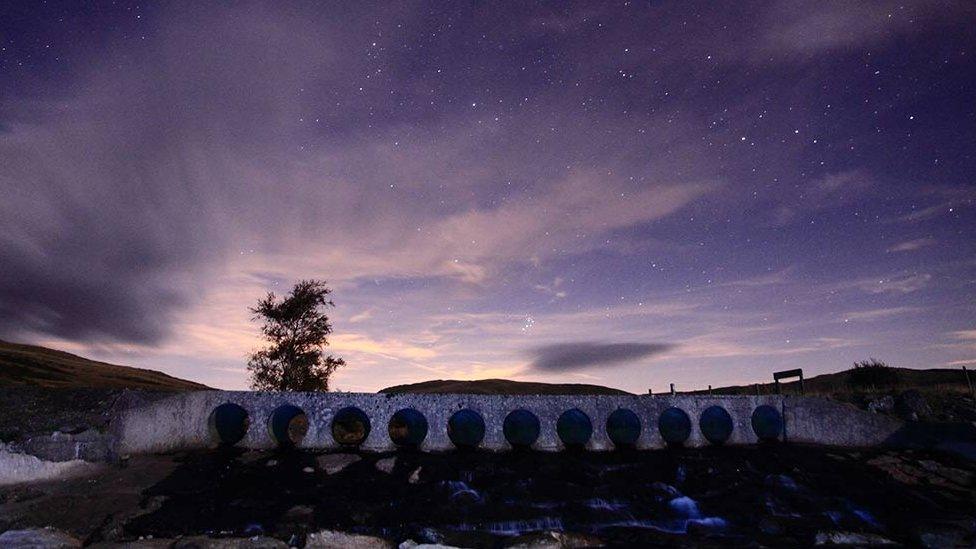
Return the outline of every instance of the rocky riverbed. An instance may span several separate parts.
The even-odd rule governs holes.
[[[0,529],[10,532],[50,525],[85,543],[139,542],[161,547],[221,539],[235,545],[234,538],[259,538],[272,546],[343,546],[354,542],[340,536],[359,535],[355,542],[369,547],[428,542],[465,547],[609,545],[613,546],[681,545],[686,546],[856,544],[893,543],[942,547],[974,543],[974,469],[971,463],[949,455],[912,451],[871,450],[857,451],[776,444],[759,446],[600,453],[378,453],[246,452],[234,449],[131,459],[125,468],[105,466],[95,477],[7,488],[0,492]]]

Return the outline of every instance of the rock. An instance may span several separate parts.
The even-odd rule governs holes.
[[[395,457],[379,459],[375,464],[376,469],[382,472],[387,474],[391,474],[394,468],[396,463],[396,459]]]
[[[459,547],[439,544],[418,543],[412,540],[406,540],[399,545],[397,549],[463,549]]]
[[[366,525],[371,523],[374,519],[374,513],[368,510],[358,510],[351,513],[351,517],[356,524],[361,525]]]
[[[423,467],[418,467],[409,475],[408,482],[411,484],[416,484],[420,482],[420,473]]]
[[[445,540],[443,534],[435,529],[430,527],[426,527],[421,529],[419,533],[424,543],[437,545],[438,544],[442,544]]]
[[[868,459],[867,464],[878,468],[886,472],[894,479],[906,484],[914,485],[918,483],[924,472],[917,468],[910,465],[894,455],[886,454],[869,460]]]
[[[650,489],[654,493],[656,498],[663,501],[667,500],[668,501],[681,496],[680,491],[676,488],[663,482],[658,481],[651,484]]]
[[[825,532],[821,531],[816,534],[815,545],[837,545],[860,546],[895,545],[897,544],[893,541],[878,535],[869,533],[860,533],[836,531]]]
[[[305,473],[314,473],[314,471],[315,471],[313,467],[306,467],[301,470]]]
[[[178,540],[172,545],[172,549],[288,549],[288,545],[281,541],[273,538],[258,536],[246,538],[209,538],[205,536],[193,536],[195,537],[183,538]]]
[[[0,485],[21,483],[55,479],[92,472],[96,467],[92,464],[81,460],[61,461],[54,462],[41,459],[33,455],[18,453],[13,453],[0,449]]]
[[[680,496],[669,501],[668,506],[671,511],[676,515],[682,518],[689,519],[699,518],[701,514],[698,508],[696,501],[691,498],[684,496]]]
[[[305,549],[372,549],[391,548],[395,546],[392,543],[382,538],[372,536],[352,534],[336,531],[324,530],[319,532],[313,533],[308,535],[306,541]]]
[[[22,443],[22,451],[48,461],[61,462],[75,460],[82,460],[92,462],[109,461],[113,453],[112,449],[115,442],[114,437],[109,434],[86,428],[82,431],[69,433],[58,431],[46,436],[42,435],[30,437]]]
[[[765,507],[768,513],[774,517],[783,518],[797,518],[802,516],[794,510],[792,505],[787,501],[772,494],[765,494]]]
[[[947,547],[961,547],[972,546],[972,544],[967,544],[965,538],[965,532],[957,530],[944,530],[940,531],[921,532],[918,537],[919,545],[928,549],[939,549]]]
[[[774,492],[781,494],[795,492],[800,488],[792,477],[780,474],[778,475],[769,475],[765,477],[764,482],[765,486]]]
[[[918,463],[922,469],[940,476],[962,487],[967,487],[973,485],[973,473],[968,471],[943,465],[937,462],[930,460],[920,460]]]
[[[338,473],[348,466],[361,460],[360,456],[353,454],[325,454],[318,457],[316,461],[318,467],[330,475]]]
[[[278,464],[277,460],[271,459],[266,464],[266,466],[271,467],[275,466]]]
[[[727,521],[720,517],[706,517],[702,518],[689,520],[686,527],[689,534],[706,535],[712,535],[724,531],[728,526]]]
[[[82,546],[82,542],[64,532],[49,527],[44,528],[17,530],[8,530],[0,535],[0,547],[7,549],[33,549],[37,548],[44,549],[78,548]]]
[[[258,537],[263,536],[265,532],[263,526],[257,523],[251,523],[246,526],[243,532],[245,536],[250,537]]]
[[[461,489],[451,493],[449,498],[450,502],[457,505],[470,505],[478,503],[480,500],[480,496],[477,491],[470,489]]]
[[[868,464],[883,470],[900,482],[913,485],[921,483],[925,483],[941,488],[957,490],[966,490],[974,484],[974,474],[968,471],[943,465],[933,460],[910,461],[888,454],[869,460]]]
[[[777,536],[783,533],[783,528],[779,521],[771,517],[764,517],[759,521],[758,526],[759,530],[764,534],[770,536]]]
[[[86,546],[90,549],[118,549],[122,548],[127,549],[171,549],[177,540],[160,538],[162,539],[141,539],[136,541],[118,542],[101,542]]]
[[[895,410],[901,417],[908,419],[916,419],[926,417],[931,415],[932,411],[924,396],[917,390],[912,389],[902,392],[895,400]]]
[[[895,401],[894,397],[890,395],[888,395],[869,401],[867,405],[868,410],[874,413],[891,413],[895,407]]]
[[[238,458],[239,463],[248,465],[253,464],[260,461],[266,457],[266,453],[259,451],[249,450],[241,454]]]
[[[537,549],[593,547],[602,547],[606,545],[598,538],[584,534],[551,531],[545,532],[528,534],[515,538],[511,544],[504,546],[509,549]]]
[[[314,515],[314,510],[311,506],[303,505],[297,505],[292,507],[283,515],[283,519],[288,522],[303,522],[311,519]]]

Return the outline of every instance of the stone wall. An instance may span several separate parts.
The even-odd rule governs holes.
[[[286,403],[298,407],[307,415],[308,432],[297,445],[302,448],[331,449],[341,447],[332,436],[332,420],[338,410],[350,406],[361,409],[369,419],[372,429],[359,447],[364,450],[384,451],[396,448],[389,435],[388,424],[392,415],[400,409],[413,408],[424,414],[430,429],[419,449],[429,451],[443,451],[455,448],[447,432],[448,421],[453,413],[466,408],[479,413],[484,418],[485,434],[479,447],[501,451],[511,448],[504,435],[502,426],[507,413],[517,409],[527,409],[538,417],[541,429],[533,449],[557,452],[564,447],[556,431],[557,418],[566,410],[578,408],[591,418],[593,433],[585,447],[590,450],[608,450],[614,447],[605,428],[607,416],[619,408],[631,409],[641,419],[640,434],[635,446],[640,449],[659,448],[665,445],[658,426],[658,419],[663,411],[672,406],[685,410],[691,421],[691,432],[685,446],[700,446],[709,444],[701,432],[699,422],[702,411],[711,406],[720,406],[732,416],[733,428],[726,444],[751,444],[759,441],[752,424],[752,414],[759,405],[768,405],[780,412],[786,426],[779,438],[792,441],[847,446],[868,446],[882,443],[900,428],[902,422],[861,411],[849,406],[819,398],[771,395],[763,396],[649,395],[619,396],[615,395],[571,396],[383,394],[344,393],[279,393],[202,391],[181,393],[153,403],[137,403],[119,412],[111,427],[121,454],[160,453],[183,449],[214,447],[221,441],[210,422],[214,409],[225,402],[242,406],[249,419],[249,426],[238,446],[254,449],[272,448],[277,444],[268,427],[268,420],[274,410]]]

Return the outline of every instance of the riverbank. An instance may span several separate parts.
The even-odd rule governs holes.
[[[950,455],[915,451],[837,449],[780,444],[758,446],[598,453],[477,452],[417,453],[380,453],[246,452],[237,449],[132,458],[124,467],[112,466],[89,478],[0,489],[0,530],[52,526],[88,543],[112,543],[152,539],[155,547],[200,536],[227,538],[263,537],[299,547],[316,539],[313,534],[327,530],[373,537],[374,544],[437,543],[462,547],[502,547],[548,536],[551,531],[572,533],[574,541],[613,546],[642,545],[717,546],[740,545],[808,545],[826,541],[888,540],[901,544],[938,546],[973,542],[973,465]]]

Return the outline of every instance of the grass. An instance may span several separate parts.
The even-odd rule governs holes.
[[[969,394],[969,389],[963,370],[938,368],[922,370],[884,366],[885,374],[878,376],[872,373],[866,376],[860,372],[865,368],[854,368],[835,373],[816,376],[803,380],[804,394],[827,396],[836,398],[857,393],[888,393],[914,389],[926,392],[932,392]],[[713,388],[712,394],[756,394],[757,390],[761,394],[771,394],[775,392],[775,383],[769,383]],[[799,381],[792,381],[787,383],[780,383],[780,391],[785,394],[799,394]],[[689,392],[695,394],[707,393],[707,389]],[[974,378],[976,383],[976,373],[970,373]]]
[[[177,390],[196,390],[209,389],[205,385],[173,377],[157,371],[117,365],[86,359],[69,353],[36,346],[0,341],[0,387],[16,387],[23,386],[49,388],[74,388],[141,389],[170,391]]]
[[[810,396],[820,396],[861,405],[867,400],[879,396],[899,393],[913,388],[926,395],[942,397],[970,397],[970,390],[963,372],[957,369],[936,369],[920,370],[879,366],[870,362],[868,367],[854,368],[840,372],[815,376],[804,380],[804,394]],[[436,380],[385,388],[380,393],[424,393],[546,395],[582,395],[589,394],[622,395],[631,394],[624,391],[597,385],[577,384],[559,384],[520,382],[501,379],[487,379],[471,381],[449,380]],[[775,394],[775,383],[762,383],[747,385],[713,388],[711,392],[716,395],[736,395]],[[799,394],[799,381],[780,383],[780,391],[784,394]],[[680,394],[707,394],[708,390],[687,391]],[[976,383],[976,373],[972,373],[973,378]]]
[[[488,379],[471,381],[449,380],[435,380],[412,384],[402,385],[381,389],[381,393],[477,394],[536,395],[627,395],[631,393],[617,389],[597,385],[583,384],[559,384],[532,382],[521,382],[502,379]]]

